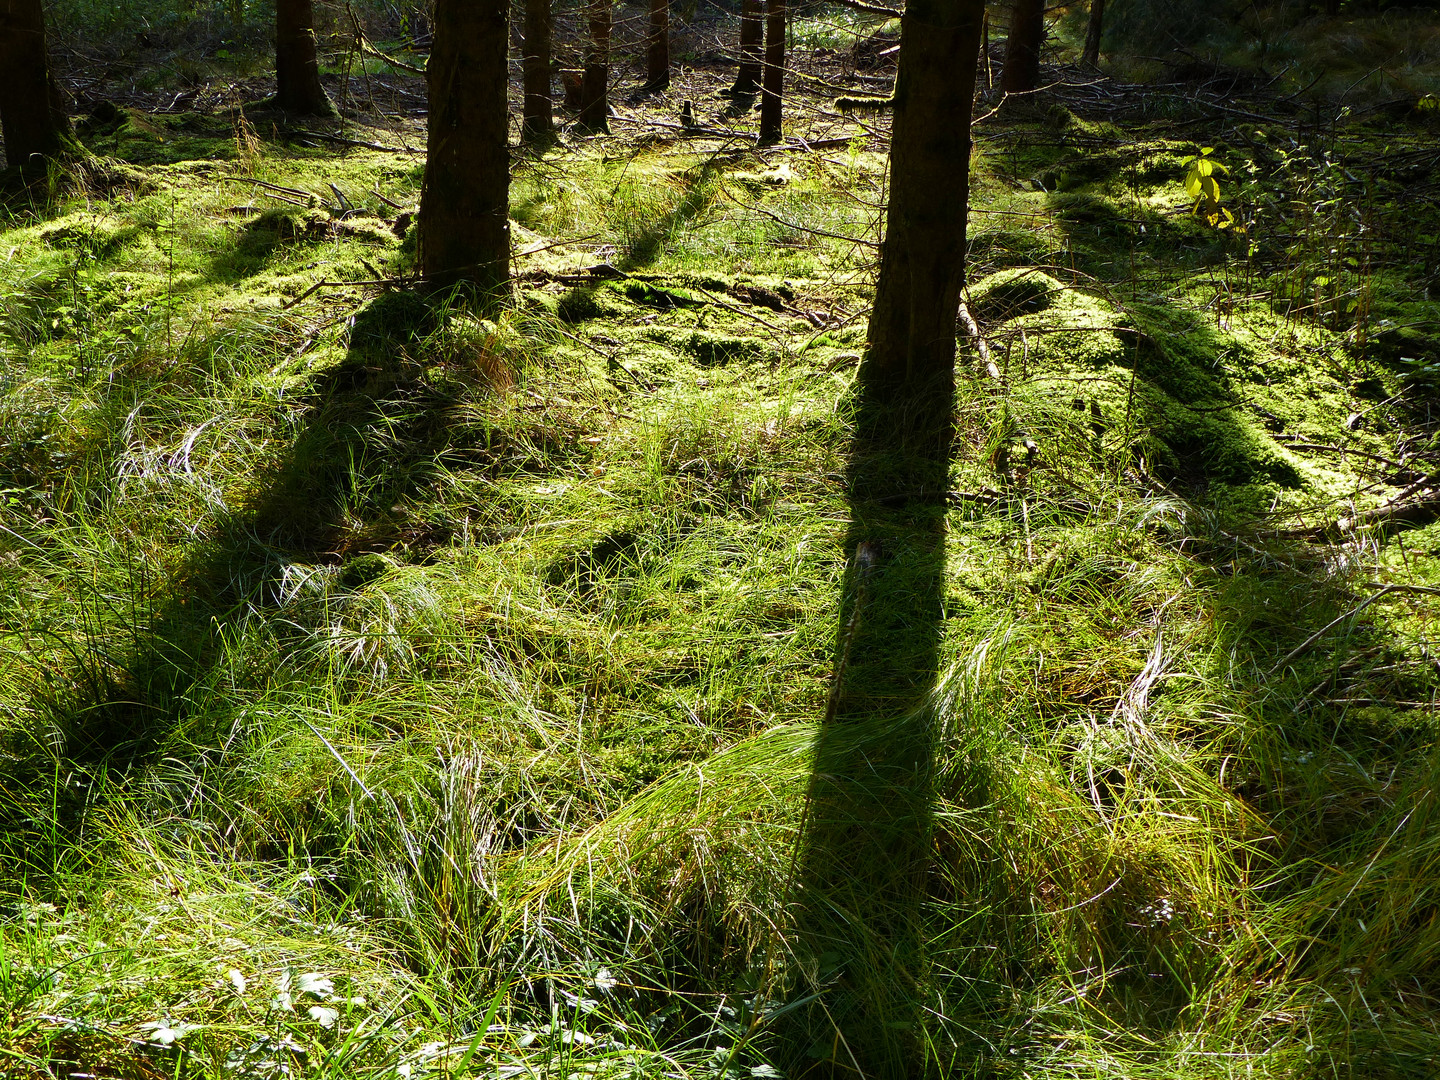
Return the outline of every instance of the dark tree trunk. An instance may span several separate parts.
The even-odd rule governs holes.
[[[731,90],[734,95],[753,95],[759,88],[763,50],[764,20],[761,0],[742,0],[740,36],[740,66],[736,81]]]
[[[783,83],[785,64],[786,0],[766,0],[765,45],[762,85],[759,139],[761,143],[774,143],[782,139],[782,115]]]
[[[1091,0],[1087,30],[1082,57],[1082,63],[1092,68],[1098,67],[1103,26],[1104,0]]]
[[[647,56],[647,74],[646,85],[653,89],[662,89],[670,85],[669,29],[669,0],[650,0],[650,23]]]
[[[507,0],[437,0],[434,13],[434,39],[427,71],[430,107],[427,142],[427,161],[419,216],[421,263],[431,287],[441,289],[464,283],[472,288],[487,312],[494,312],[509,296],[507,49],[508,45]]]
[[[1039,85],[1040,53],[1044,37],[1044,12],[1045,0],[1014,0],[1002,76],[1002,90],[1008,93],[1034,91]]]
[[[523,72],[523,112],[522,129],[523,137],[529,140],[549,138],[553,133],[551,50],[553,18],[550,0],[526,0],[522,64]]]
[[[582,129],[592,132],[608,132],[608,61],[612,14],[610,0],[590,0],[588,12],[590,39],[582,85],[580,111],[576,121]]]
[[[984,0],[910,0],[902,19],[901,46],[894,95],[894,121],[891,148],[891,190],[875,301],[869,325],[868,351],[861,379],[878,396],[928,394],[938,386],[936,401],[946,401],[953,369],[959,299],[963,282],[972,102]]]
[[[62,151],[70,141],[70,126],[48,68],[42,0],[0,0],[0,126],[3,130],[7,164],[11,167],[28,165],[34,157],[50,157]]]
[[[276,64],[277,86],[275,106],[289,112],[324,116],[335,115],[336,110],[320,81],[312,0],[276,0]]]

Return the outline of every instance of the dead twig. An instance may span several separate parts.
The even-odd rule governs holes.
[[[1382,587],[1351,610],[1339,616],[1314,633],[1288,654],[1267,673],[1266,679],[1271,678],[1292,661],[1310,648],[1330,631],[1346,620],[1356,617],[1370,606],[1386,596],[1399,592],[1427,595],[1440,596],[1440,589],[1404,584],[1390,584]]]

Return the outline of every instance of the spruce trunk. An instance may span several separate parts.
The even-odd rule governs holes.
[[[54,156],[63,150],[70,137],[69,121],[59,103],[48,67],[42,0],[0,0],[0,126],[3,130],[7,163],[10,167],[26,166],[36,157],[44,158]]]
[[[891,150],[891,188],[876,296],[869,327],[869,346],[861,379],[879,397],[936,393],[935,401],[950,401],[944,389],[952,378],[960,291],[963,284],[971,114],[984,0],[911,0],[902,19],[901,46],[894,95],[894,123]]]
[[[752,95],[759,89],[762,64],[764,27],[763,10],[761,0],[742,0],[740,35],[740,65],[736,81],[731,90],[732,95]]]
[[[275,106],[288,112],[311,115],[332,116],[337,112],[320,81],[312,0],[276,0],[276,65],[277,87]]]
[[[590,42],[583,76],[580,111],[576,121],[583,130],[608,133],[608,59],[612,17],[610,0],[590,0],[588,15]]]
[[[419,216],[421,264],[432,288],[441,289],[463,284],[471,287],[487,313],[493,313],[509,296],[507,45],[508,0],[437,0],[434,15],[434,42],[427,71],[430,106],[427,142],[427,161]]]
[[[1086,37],[1083,50],[1082,63],[1092,68],[1098,67],[1103,26],[1104,0],[1091,0]]]
[[[670,82],[669,29],[669,0],[650,0],[650,20],[647,56],[647,87],[651,89],[662,89],[668,87]]]
[[[786,0],[766,0],[765,47],[761,102],[759,140],[762,144],[779,142],[782,137],[782,107],[785,60]]]
[[[525,0],[524,38],[522,48],[523,92],[522,135],[527,140],[547,139],[553,134],[552,74],[551,43],[553,27],[553,16],[550,0]]]
[[[1002,75],[1002,90],[1007,93],[1034,91],[1039,84],[1040,53],[1044,38],[1044,14],[1045,0],[1015,0],[1012,8],[1011,21]]]

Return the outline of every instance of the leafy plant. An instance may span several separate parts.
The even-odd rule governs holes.
[[[1187,168],[1184,184],[1187,194],[1193,199],[1192,214],[1216,229],[1226,229],[1235,224],[1235,216],[1226,208],[1221,206],[1222,194],[1216,173],[1228,173],[1228,168],[1210,156],[1213,152],[1213,147],[1204,147],[1199,154],[1185,159],[1183,163]]]

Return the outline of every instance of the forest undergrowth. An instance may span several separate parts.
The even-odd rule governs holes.
[[[59,176],[48,199],[9,208],[0,248],[0,1074],[17,1078],[925,1075],[1003,1077],[1432,1076],[1440,1049],[1440,761],[1435,746],[1440,342],[1436,120],[1378,109],[1313,123],[1260,88],[1225,112],[1176,94],[1081,78],[983,116],[975,128],[967,304],[982,342],[962,341],[945,503],[895,507],[865,486],[891,466],[885,448],[857,450],[857,387],[886,181],[884,113],[836,113],[824,87],[798,84],[791,141],[759,151],[743,135],[747,110],[713,102],[728,73],[699,65],[666,96],[622,105],[617,133],[516,153],[511,189],[517,303],[493,322],[410,288],[423,132],[353,114],[342,129],[295,132],[255,110],[164,114],[126,107],[81,129],[90,148],[130,163],[104,186]],[[925,647],[926,667],[895,671],[844,646],[859,621]],[[1192,214],[1195,159],[1215,162],[1229,228]],[[875,706],[825,724],[836,667]],[[663,126],[688,96],[715,135]]]

